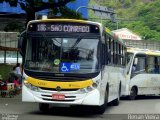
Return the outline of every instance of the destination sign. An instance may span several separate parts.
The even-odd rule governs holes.
[[[44,22],[42,23],[34,23],[29,25],[28,27],[28,31],[46,32],[58,32],[73,33],[99,33],[99,27],[96,25],[87,24],[73,23],[48,23],[49,22],[45,23]]]
[[[62,25],[58,24],[54,25],[50,24],[52,25],[48,24],[50,25],[46,24],[38,24],[37,27],[37,31],[46,31],[61,32],[85,32],[86,33],[90,32],[90,27],[86,25],[80,25],[82,26],[78,25],[80,26],[76,25]]]

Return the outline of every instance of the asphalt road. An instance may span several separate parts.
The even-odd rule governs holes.
[[[104,114],[103,115],[99,115],[94,112],[93,109],[88,108],[79,106],[73,108],[65,107],[58,107],[60,108],[51,107],[48,113],[43,113],[39,111],[37,103],[27,103],[21,102],[21,96],[16,96],[13,98],[1,98],[0,96],[0,120],[89,120],[117,120],[126,120],[133,119],[132,115],[136,115],[137,114],[142,116],[139,116],[140,117],[144,118],[144,120],[149,119],[144,115],[152,115],[152,120],[156,119],[160,120],[160,97],[139,97],[137,100],[131,101],[125,98],[123,98],[120,102],[119,106],[113,106],[109,104]],[[138,120],[137,116],[136,117]]]

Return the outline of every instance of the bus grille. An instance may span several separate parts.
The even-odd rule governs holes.
[[[40,87],[40,89],[45,90],[53,91],[57,91],[56,88],[48,88]],[[61,89],[61,91],[76,91],[80,89],[78,89]]]
[[[64,102],[72,102],[76,100],[55,100],[51,99],[43,98],[43,100],[51,101],[55,101]]]

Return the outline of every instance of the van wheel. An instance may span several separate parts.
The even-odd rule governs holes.
[[[103,114],[105,112],[107,105],[108,101],[108,97],[109,89],[107,86],[107,90],[105,92],[105,97],[104,104],[100,106],[98,106],[96,110],[98,114]]]
[[[137,96],[137,88],[136,87],[132,87],[130,93],[130,97],[129,95],[130,99],[131,100],[135,100]]]
[[[39,103],[39,110],[42,112],[48,112],[49,108],[49,104],[43,103]]]

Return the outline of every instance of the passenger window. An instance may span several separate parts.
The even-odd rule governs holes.
[[[160,57],[150,56],[148,56],[148,73],[152,73],[155,74],[160,73],[159,59]]]

